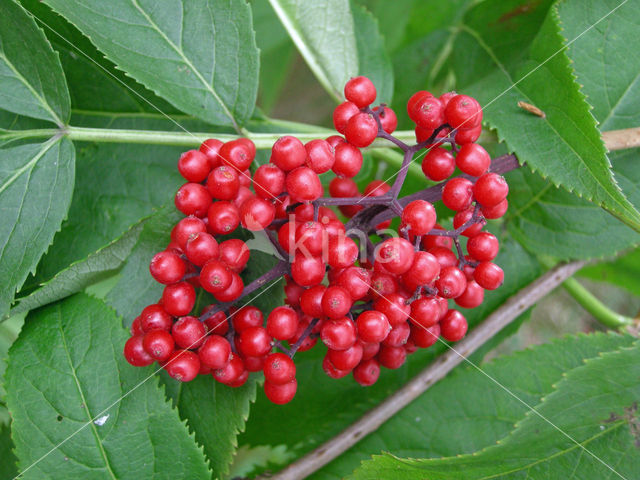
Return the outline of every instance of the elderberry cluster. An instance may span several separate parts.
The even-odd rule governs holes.
[[[475,308],[483,302],[484,292],[501,286],[504,272],[493,261],[500,247],[494,234],[482,231],[487,219],[500,218],[507,209],[508,184],[497,172],[490,172],[493,163],[488,153],[476,143],[481,131],[482,108],[474,98],[449,92],[437,97],[423,90],[413,95],[407,105],[408,116],[416,123],[416,144],[409,146],[391,135],[398,124],[395,112],[384,104],[370,108],[376,97],[375,85],[365,77],[354,77],[345,85],[345,102],[334,109],[333,120],[337,135],[304,143],[292,136],[283,136],[272,146],[270,162],[251,170],[256,146],[244,137],[224,143],[210,138],[197,149],[185,152],[178,161],[179,171],[187,181],[176,193],[175,206],[186,216],[173,227],[170,244],[150,261],[150,275],[165,287],[160,301],[144,308],[131,325],[131,338],[125,343],[124,356],[134,367],[159,362],[174,379],[188,382],[201,373],[233,388],[244,384],[250,372],[263,371],[265,396],[281,405],[293,399],[297,389],[294,354],[314,347],[320,339],[327,349],[322,366],[329,377],[340,378],[352,373],[354,380],[365,386],[377,382],[381,366],[392,370],[401,366],[409,354],[432,345],[441,337],[452,343],[463,338],[468,328],[464,315],[452,306]],[[361,150],[378,138],[386,139],[404,151],[404,161],[392,184],[376,179],[360,193],[354,179],[364,163]],[[245,287],[241,275],[251,254],[244,240],[224,238],[240,227],[265,234],[282,260],[274,268]],[[284,275],[285,304],[266,313],[253,306],[241,305],[239,300]],[[430,180],[447,182],[399,199],[409,163],[421,152],[423,172]],[[438,224],[433,202],[440,198],[455,214],[451,231]],[[192,316],[198,287],[208,291],[216,301]],[[336,175],[328,185],[330,197],[326,197],[319,175],[331,171]],[[390,229],[391,219],[401,217],[398,229]],[[462,175],[448,179],[458,167]],[[466,255],[460,237],[467,237]]]

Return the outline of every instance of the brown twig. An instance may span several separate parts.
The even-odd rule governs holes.
[[[525,311],[581,268],[586,262],[576,261],[560,265],[550,270],[513,296],[475,328],[461,341],[441,355],[432,363],[408,383],[339,434],[276,474],[270,477],[270,480],[295,480],[306,477],[319,469],[343,453],[363,438],[376,430],[394,415],[422,394],[434,384],[445,376],[455,367],[464,361],[469,362],[466,358]]]

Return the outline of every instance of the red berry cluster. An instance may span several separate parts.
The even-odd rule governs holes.
[[[410,98],[407,111],[416,124],[417,145],[409,146],[392,136],[398,122],[395,113],[384,104],[371,109],[377,90],[367,77],[354,77],[345,86],[346,101],[335,108],[333,119],[338,135],[304,144],[293,136],[283,136],[272,146],[270,163],[251,169],[256,147],[246,138],[223,143],[212,138],[181,156],[177,167],[187,182],[176,192],[175,205],[186,216],[172,229],[170,245],[151,260],[150,275],[165,286],[160,302],[147,306],[131,325],[132,336],[123,349],[130,364],[141,367],[157,361],[177,380],[189,381],[199,374],[212,375],[217,381],[236,388],[246,382],[249,372],[264,371],[264,392],[273,403],[288,403],[297,391],[294,353],[312,348],[320,339],[327,349],[322,368],[333,379],[351,374],[360,385],[373,385],[382,368],[400,368],[409,353],[433,345],[440,337],[455,343],[468,331],[463,313],[450,307],[450,299],[464,309],[481,305],[485,290],[500,287],[504,272],[493,261],[499,249],[497,237],[482,230],[487,218],[498,218],[506,212],[508,187],[502,176],[490,171],[491,159],[482,147],[474,143],[480,134],[482,110],[474,98],[449,92],[437,98],[423,90]],[[377,137],[389,140],[404,151],[404,162],[392,185],[376,179],[361,194],[352,178],[360,171],[364,159],[360,149],[369,146]],[[438,225],[432,197],[433,187],[404,198],[398,196],[414,154],[426,149],[422,167],[427,177],[437,181],[449,178],[457,166],[463,175],[449,179],[440,191],[444,205],[455,211],[452,231]],[[247,230],[264,232],[282,259],[276,267],[245,287],[240,275],[251,255],[243,240],[223,238],[241,226]],[[266,315],[254,306],[235,306],[240,299],[284,274],[285,305],[274,309]],[[197,287],[211,293],[217,302],[204,308],[198,317],[192,316]],[[319,175],[331,170],[337,175],[329,184],[330,197],[323,197],[324,190]],[[392,217],[401,217],[398,231],[389,229]],[[345,224],[331,207],[336,206],[348,220]],[[468,237],[465,255],[459,236]]]

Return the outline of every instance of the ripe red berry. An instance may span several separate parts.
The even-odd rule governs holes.
[[[472,206],[468,208],[457,212],[453,220],[453,225],[456,230],[461,227],[472,219],[474,211],[474,207]],[[486,223],[482,217],[478,217],[475,222],[471,224],[460,233],[464,236],[471,237],[475,236],[480,233],[483,227]]]
[[[174,350],[174,342],[173,338],[169,332],[165,330],[152,330],[144,335],[142,343],[144,349],[151,357],[160,362],[164,362],[170,357]]]
[[[391,330],[391,326],[386,316],[381,312],[374,310],[368,310],[359,315],[356,321],[356,326],[358,338],[367,343],[378,343],[383,341],[387,336]]]
[[[462,295],[458,296],[455,300],[456,304],[464,308],[475,308],[482,304],[484,297],[484,289],[478,285],[475,281],[471,280],[472,281],[468,281],[467,286],[465,290]]]
[[[268,353],[271,349],[272,336],[271,338],[264,327],[259,326],[257,327],[250,327],[241,331],[239,336],[237,345],[240,355],[247,356],[259,357]]]
[[[463,210],[470,206],[473,199],[473,184],[468,179],[461,177],[456,177],[449,180],[445,185],[442,192],[442,200],[445,206],[455,211]]]
[[[455,266],[449,266],[442,268],[439,278],[436,280],[435,285],[438,290],[440,296],[447,298],[455,298],[461,295],[466,288],[467,284],[466,278],[463,272]]]
[[[441,334],[443,338],[451,342],[456,342],[462,339],[466,334],[468,327],[465,317],[457,310],[449,310],[440,323]]]
[[[415,123],[416,119],[416,109],[419,104],[426,98],[434,96],[430,92],[426,91],[418,91],[411,96],[407,104],[407,114]]]
[[[144,333],[157,329],[170,330],[173,320],[170,314],[166,312],[162,306],[158,304],[151,304],[143,309],[140,316],[140,328]]]
[[[345,101],[336,107],[333,112],[333,123],[335,128],[339,133],[344,134],[348,120],[353,116],[359,113],[359,109],[353,102]]]
[[[379,117],[381,125],[384,131],[388,133],[393,133],[397,126],[398,122],[397,117],[395,113],[391,108],[387,107],[375,107],[372,111],[376,112],[380,111]]]
[[[198,350],[198,355],[201,363],[214,370],[224,368],[230,361],[232,354],[231,346],[225,338],[219,335],[211,335],[205,339],[205,340]]]
[[[331,196],[336,198],[357,197],[359,193],[357,185],[351,178],[343,178],[337,177],[332,179],[329,185],[329,192]]]
[[[201,286],[207,291],[214,294],[228,289],[232,281],[232,273],[223,263],[218,260],[213,259],[205,263],[200,273],[199,278]]]
[[[219,252],[219,247],[214,237],[206,232],[197,232],[199,233],[192,234],[186,244],[185,253],[189,261],[197,266],[203,266],[207,261],[218,258]]]
[[[210,334],[225,335],[228,331],[228,324],[226,315],[223,311],[219,311],[205,319],[204,323]],[[211,304],[203,308],[201,312],[201,316],[206,314],[215,306]]]
[[[334,154],[334,158],[335,160],[332,167],[333,172],[337,175],[345,177],[353,177],[358,174],[361,169],[363,162],[363,157],[361,151],[356,147],[349,143],[344,142],[336,146]],[[357,186],[355,191],[351,196],[358,195]]]
[[[431,284],[438,276],[440,272],[440,265],[437,258],[429,252],[420,251],[415,253],[414,259],[411,267],[403,276],[403,278],[411,283],[419,286]]]
[[[215,139],[207,139],[199,146],[199,151],[206,155],[209,163],[209,168],[210,170],[220,165],[220,158],[218,157],[218,153],[223,143],[222,141]]]
[[[448,248],[444,247],[433,247],[428,250],[428,254],[429,253],[436,257],[441,267],[442,268],[450,266],[454,266],[458,264],[458,259],[456,255],[453,251]]]
[[[186,266],[183,260],[176,253],[165,251],[155,254],[150,263],[149,269],[153,278],[160,283],[167,284],[176,283],[182,279],[186,272]]]
[[[379,363],[386,368],[391,369],[397,369],[405,363],[406,359],[406,352],[404,348],[400,347],[387,346],[383,345],[380,350],[376,357]]]
[[[353,265],[357,259],[359,252],[358,247],[354,240],[343,235],[329,237],[327,252],[327,260],[329,265],[334,268],[346,268]]]
[[[491,207],[487,207],[483,206],[481,209],[482,215],[487,219],[496,219],[502,217],[506,212],[508,208],[508,202],[506,198],[496,205]]]
[[[441,324],[437,323],[427,328],[420,326],[412,326],[411,329],[410,340],[414,341],[414,344],[420,348],[427,348],[435,344],[440,336],[440,325]]]
[[[314,318],[319,318],[325,315],[322,305],[322,299],[327,288],[325,285],[314,285],[303,292],[300,296],[300,308],[304,314]]]
[[[278,340],[289,340],[296,332],[298,324],[298,316],[294,309],[287,306],[282,306],[274,308],[267,318],[266,325],[267,333],[272,337]]]
[[[143,348],[143,341],[144,335],[138,334],[129,338],[125,344],[123,352],[127,362],[134,366],[143,367],[151,364],[156,360]]]
[[[476,142],[479,138],[481,134],[482,130],[482,126],[480,123],[478,126],[468,129],[461,128],[457,130],[454,138],[455,142],[459,145]]]
[[[335,161],[334,152],[329,143],[321,139],[315,139],[317,140],[312,140],[305,144],[305,148],[307,152],[306,165],[316,173],[321,174],[329,171],[333,166]]]
[[[378,131],[378,126],[374,117],[368,113],[358,113],[348,120],[344,134],[347,142],[357,147],[362,148],[369,146],[376,138]]]
[[[320,255],[327,240],[323,225],[318,222],[311,220],[299,224],[296,229],[295,234],[295,246],[298,251],[305,255],[316,256],[320,256]]]
[[[433,229],[436,223],[436,213],[435,209],[431,203],[424,200],[414,200],[407,205],[404,209],[401,216],[402,224],[409,227],[408,233],[417,236],[421,236],[426,234]]]
[[[252,142],[249,144],[250,141],[246,139],[237,139],[225,143],[219,148],[218,156],[221,160],[222,163],[230,166],[239,173],[247,170],[250,166],[255,156],[255,147]]]
[[[329,318],[336,319],[343,317],[348,313],[353,303],[348,291],[340,286],[330,286],[323,292],[322,303],[322,310],[325,316]]]
[[[241,295],[244,288],[244,284],[240,276],[236,272],[231,272],[231,283],[227,289],[222,291],[213,293],[215,299],[221,302],[231,302],[237,299]]]
[[[506,199],[509,189],[508,185],[504,177],[495,173],[487,173],[478,178],[474,186],[473,191],[475,199],[484,207],[492,207],[497,205],[501,202]]]
[[[238,208],[232,203],[225,201],[219,201],[211,204],[208,211],[208,228],[212,234],[216,235],[227,234],[233,232],[237,228],[240,223],[240,214]]]
[[[411,306],[406,303],[406,298],[398,293],[390,293],[376,299],[373,305],[374,309],[384,314],[392,327],[406,322],[411,312]]]
[[[207,332],[204,324],[195,317],[191,316],[186,316],[178,319],[172,326],[171,333],[177,346],[183,349],[197,349],[203,342]]]
[[[295,137],[291,136],[283,136],[274,143],[271,154],[270,161],[284,171],[287,172],[304,165],[306,159],[307,153],[303,143]]]
[[[265,380],[275,385],[280,385],[288,383],[295,379],[296,369],[293,360],[283,353],[278,352],[267,355],[263,368]]]
[[[345,99],[353,103],[359,108],[364,108],[374,102],[377,94],[376,89],[373,83],[369,78],[362,76],[352,77],[345,85],[344,90]]]
[[[163,289],[162,300],[164,308],[168,313],[176,317],[185,316],[189,314],[193,308],[195,303],[195,291],[193,286],[187,282],[179,282],[179,283],[168,285]]]
[[[356,340],[356,329],[354,324],[348,317],[343,317],[339,319],[330,319],[324,323],[320,332],[320,337],[325,345],[329,348],[335,350],[344,350],[352,346]]]
[[[439,304],[434,298],[420,297],[411,303],[411,313],[409,317],[410,321],[419,328],[427,329],[432,326],[438,323],[441,315]]]
[[[285,188],[285,172],[273,163],[269,163],[260,166],[255,172],[253,179],[254,190],[259,197],[270,200],[281,194]]]
[[[435,247],[442,247],[447,249],[451,249],[453,245],[453,239],[449,237],[440,235],[428,235],[423,237],[422,242],[423,248],[428,249]],[[444,230],[443,227],[436,223],[433,229],[440,230]]]
[[[406,320],[392,327],[391,331],[389,333],[382,343],[382,344],[386,346],[399,347],[405,345],[409,337],[410,333],[410,327]]]
[[[293,201],[298,202],[309,202],[317,199],[321,197],[323,193],[323,188],[317,173],[307,167],[299,167],[288,173],[286,179],[286,184],[287,190]]]
[[[322,259],[317,257],[310,257],[298,254],[295,257],[291,265],[291,275],[296,283],[302,286],[312,286],[320,283],[324,277],[326,268],[326,266]]]
[[[474,177],[479,177],[487,171],[491,163],[490,155],[487,152],[483,147],[475,143],[463,144],[456,156],[456,165],[462,172]]]
[[[366,269],[354,266],[349,266],[340,272],[335,283],[347,290],[354,301],[362,298],[366,296],[370,288],[371,276],[370,272]]]
[[[186,350],[176,350],[168,360],[164,367],[164,368],[171,377],[179,381],[188,382],[192,380],[197,376],[200,369],[200,362],[198,356],[193,352]]]
[[[270,401],[279,405],[285,404],[291,401],[294,397],[297,390],[297,382],[295,378],[291,381],[281,385],[277,385],[265,380],[264,388],[265,394]]]
[[[504,280],[504,272],[499,266],[491,262],[482,262],[476,266],[473,276],[475,281],[482,287],[487,290],[493,290],[501,286]]]
[[[193,182],[198,183],[204,181],[207,177],[211,169],[208,158],[205,154],[197,150],[188,150],[182,154],[178,162],[178,169],[181,175],[189,182]]]
[[[171,240],[178,244],[179,248],[183,251],[186,249],[186,245],[191,235],[200,232],[207,232],[207,227],[203,220],[194,216],[188,216],[188,217],[181,219],[173,228],[171,232]]]
[[[482,109],[480,105],[474,98],[464,95],[457,95],[450,99],[444,111],[447,123],[453,128],[459,128],[470,129],[479,126],[482,120]]]
[[[370,386],[374,384],[379,379],[380,369],[378,361],[373,358],[366,360],[362,361],[359,365],[354,368],[353,373],[354,380],[358,383],[363,386]]]
[[[427,96],[415,104],[413,111],[414,120],[416,124],[426,129],[435,129],[445,123],[444,108],[441,101],[439,99],[432,96]]]
[[[264,318],[262,312],[256,306],[244,306],[233,312],[231,317],[233,326],[236,332],[236,334],[248,328],[255,327],[262,327]]]
[[[199,217],[203,217],[207,214],[207,210],[211,204],[212,200],[211,196],[206,187],[198,183],[185,183],[178,191],[175,196],[175,205],[177,209],[187,216],[192,215]]]
[[[273,222],[275,215],[275,206],[267,200],[258,197],[254,197],[245,201],[239,209],[240,218],[242,226],[248,230],[253,231],[258,231],[263,230]]]
[[[402,274],[411,268],[414,258],[415,251],[411,243],[404,239],[396,237],[386,240],[380,244],[376,252],[375,259],[376,263],[381,263],[384,268],[389,272],[395,274]]]
[[[434,181],[441,181],[449,178],[455,169],[455,159],[449,151],[441,147],[435,147],[430,150],[423,159],[422,166],[422,170],[426,177]]]
[[[219,382],[229,385],[239,379],[245,370],[244,364],[241,358],[237,355],[231,354],[231,357],[225,366],[221,368],[213,370],[212,375]]]
[[[363,348],[360,342],[356,342],[350,348],[343,350],[335,350],[329,349],[327,352],[327,356],[332,365],[339,370],[349,372],[359,364],[362,359],[363,353]]]
[[[482,232],[470,238],[467,243],[467,251],[473,258],[481,262],[490,261],[494,259],[497,255],[499,250],[499,243],[497,238],[493,234],[486,232]]]

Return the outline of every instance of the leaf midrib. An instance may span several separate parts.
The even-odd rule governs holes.
[[[234,128],[238,131],[240,131],[234,117],[217,93],[208,82],[204,79],[199,71],[186,56],[181,48],[178,48],[166,35],[139,5],[137,0],[131,0],[134,7],[142,14],[149,24],[171,47],[181,58],[194,73],[198,79],[213,96],[221,106],[225,114],[231,121]],[[183,32],[181,28],[180,36],[181,40]]]
[[[59,126],[62,127],[64,123],[45,100],[32,86],[22,75],[15,67],[11,61],[7,58],[4,52],[0,52],[0,59],[2,59],[11,70],[19,81],[24,84],[31,93],[39,102],[44,109],[52,116],[52,120]]]
[[[58,305],[56,309],[58,317],[58,324],[62,342],[71,372],[83,405],[85,406],[84,411],[87,416],[89,425],[93,434],[100,452],[104,460],[105,466],[110,475],[113,480],[117,480],[117,478],[112,470],[111,466],[101,440],[99,436],[92,418],[89,412],[89,405],[87,402],[72,362],[70,353],[67,344],[65,333],[62,327],[62,318],[60,306]]]

